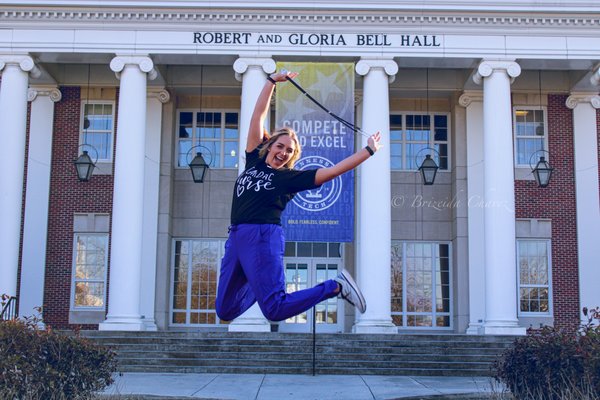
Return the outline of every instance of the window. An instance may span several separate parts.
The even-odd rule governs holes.
[[[296,291],[307,289],[309,286],[309,267],[307,262],[285,262],[286,291],[288,293],[292,293]],[[286,319],[286,323],[307,323],[307,312],[304,312]],[[320,315],[322,315],[321,311]]]
[[[451,284],[450,245],[443,243],[409,242],[392,241],[391,284],[391,299],[392,319],[394,324],[400,327],[425,329],[426,328],[451,328],[451,303],[452,299]]]
[[[178,114],[178,167],[187,167],[196,152],[202,152],[207,162],[210,162],[210,167],[217,168],[237,168],[238,164],[239,120],[239,113],[234,111],[212,111],[180,110]],[[205,147],[193,149],[194,154],[189,154],[191,149],[199,145]]]
[[[551,293],[550,242],[547,240],[517,240],[519,300],[519,313],[530,315],[532,314],[551,315]]]
[[[171,283],[172,281],[171,325],[211,325],[222,324],[216,314],[215,305],[220,262],[224,251],[224,240],[175,240],[174,244],[175,248]]]
[[[104,309],[105,305],[106,291],[107,260],[108,246],[108,234],[94,234],[76,233],[74,241],[74,249],[72,283],[72,303],[73,309]]]
[[[112,157],[114,125],[114,103],[110,102],[86,101],[82,102],[81,131],[80,143],[83,145],[88,145],[93,147],[97,153],[97,159],[101,162],[108,162],[112,161]],[[91,158],[95,161],[96,156],[95,152],[83,147],[82,150],[87,150]]]
[[[449,137],[449,118],[447,114],[431,114],[427,115],[419,114],[390,114],[391,164],[391,170],[416,170],[419,166],[416,162],[422,162],[428,152],[422,150],[428,148],[434,148],[439,154],[429,151],[441,170],[449,170],[449,157],[448,153]],[[415,160],[418,154],[419,161]]]
[[[532,159],[532,155],[537,151],[542,150],[546,150],[547,140],[547,132],[546,113],[544,108],[534,107],[519,107],[514,109],[515,160],[516,166],[528,167],[535,166],[540,157]]]
[[[312,257],[335,258],[341,258],[341,243],[337,242],[285,242],[285,257]]]

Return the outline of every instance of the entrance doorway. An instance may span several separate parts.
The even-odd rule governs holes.
[[[292,292],[312,287],[329,279],[335,278],[342,267],[342,262],[339,243],[301,243],[287,242],[286,247],[286,256],[284,260],[286,283],[286,292]],[[343,301],[336,297],[320,302],[316,307],[316,333],[329,333],[342,332],[344,327],[343,318]],[[312,331],[313,321],[313,309],[309,310],[279,323],[279,332],[285,332],[308,333]],[[314,256],[308,256],[308,251]],[[294,254],[289,258],[288,254]],[[321,255],[316,257],[314,255]]]

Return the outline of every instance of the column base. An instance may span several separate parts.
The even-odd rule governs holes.
[[[483,324],[480,329],[480,334],[485,335],[515,335],[522,336],[526,335],[526,328],[519,326],[515,323],[498,322],[490,321]]]
[[[481,335],[482,333],[482,324],[480,323],[474,324],[470,323],[466,331],[466,334],[469,335]]]
[[[158,328],[154,320],[155,319],[144,319],[143,322],[145,329],[143,330],[148,331],[158,331]]]
[[[266,319],[262,318],[244,318],[239,320],[237,319],[230,323],[228,327],[229,332],[271,332],[271,325]]]
[[[371,320],[369,321],[360,321],[354,324],[351,332],[358,334],[398,334],[398,329],[391,321],[379,320]]]
[[[99,324],[99,331],[146,331],[146,326],[143,319],[140,317],[115,317],[107,316],[107,319],[103,322]]]
[[[228,329],[229,332],[271,332],[271,326],[268,320],[264,316],[257,303],[256,302],[253,306],[229,324]]]

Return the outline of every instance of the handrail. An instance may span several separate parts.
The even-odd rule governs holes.
[[[9,296],[3,295],[1,305],[2,305],[2,309],[0,313],[0,321],[7,320],[13,320],[16,316],[16,309],[17,297],[13,296]]]

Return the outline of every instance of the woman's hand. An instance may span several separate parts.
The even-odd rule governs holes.
[[[274,73],[270,75],[271,78],[277,82],[283,82],[287,80],[287,78],[291,78],[291,79],[295,78],[298,74],[297,72],[292,72],[284,70],[279,71],[281,72]]]
[[[370,136],[367,143],[370,148],[375,152],[379,150],[379,148],[383,145],[380,143],[381,137],[380,132],[376,132],[376,133]]]
[[[371,152],[364,148],[358,149],[358,151],[330,167],[322,168],[317,169],[315,177],[315,185],[321,185],[326,182],[330,181],[340,175],[355,168],[362,163],[370,158]],[[368,146],[374,153],[382,146],[380,143],[381,136],[379,131],[368,138]]]

